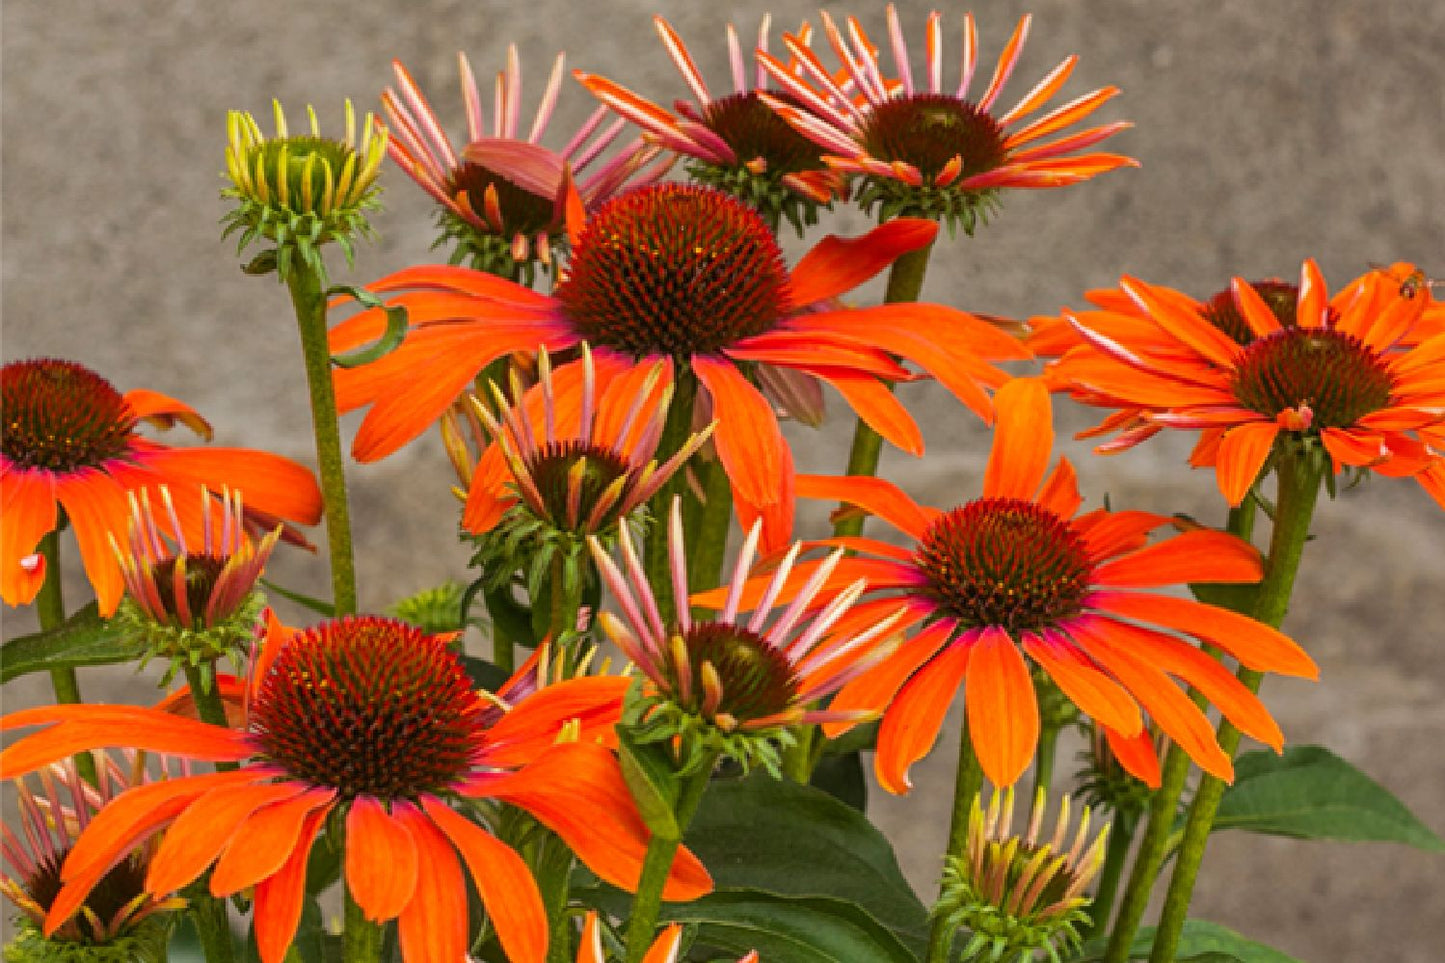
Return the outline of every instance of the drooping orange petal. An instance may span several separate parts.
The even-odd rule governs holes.
[[[238,828],[212,871],[209,884],[213,895],[225,897],[254,885],[280,871],[302,843],[302,833],[310,817],[319,809],[322,818],[337,794],[334,790],[317,788],[308,790],[291,799],[268,805],[258,810]],[[308,838],[303,845],[310,847]]]
[[[0,769],[11,779],[80,752],[111,747],[125,747],[208,761],[241,761],[254,753],[246,734],[142,707],[86,704],[39,707],[0,717],[0,730],[50,723],[58,724],[17,741],[0,753]]]
[[[469,930],[465,879],[450,841],[429,818],[409,803],[397,800],[393,805],[393,818],[404,826],[414,840],[419,859],[417,878],[413,896],[399,916],[398,931],[401,954],[408,963],[455,963],[466,958]],[[523,958],[522,963],[540,963],[543,957]]]
[[[784,442],[780,449],[780,461],[782,468],[777,488],[763,503],[735,490],[734,505],[739,527],[749,532],[755,524],[760,525],[760,548],[763,553],[783,552],[789,545],[793,536],[795,501],[794,481],[795,467],[790,447]]]
[[[920,538],[938,512],[934,509],[921,506],[893,483],[881,478],[866,476],[846,476],[798,475],[795,480],[795,491],[798,497],[831,500],[854,504],[868,512],[881,518],[915,539]]]
[[[782,483],[782,449],[785,445],[772,409],[766,399],[728,362],[702,355],[692,357],[691,366],[698,379],[712,397],[713,408],[719,424],[713,437],[719,456],[738,496],[758,506],[765,506],[777,500]]]
[[[1142,547],[1146,544],[1148,533],[1171,522],[1168,516],[1134,510],[1117,511],[1095,510],[1073,520],[1073,529],[1083,538],[1091,559],[1096,563]]]
[[[1313,679],[1318,679],[1319,670],[1313,659],[1296,643],[1282,632],[1245,615],[1190,599],[1144,593],[1098,592],[1090,595],[1086,601],[1088,606],[1143,622],[1153,623],[1186,633],[1218,645],[1243,664],[1255,670]]]
[[[312,846],[328,811],[324,808],[312,811],[305,819],[291,854],[279,870],[259,882],[255,887],[253,923],[257,948],[262,963],[283,963],[291,946],[302,914],[307,865]]]
[[[587,913],[584,923],[577,961],[577,963],[608,963],[601,941],[601,934],[596,911],[592,910]]]
[[[559,836],[598,877],[630,891],[637,886],[650,834],[623,779],[616,759],[611,752],[596,744],[566,743],[554,746],[527,767],[517,772],[489,777],[464,791],[500,799],[525,809]],[[669,900],[692,900],[712,889],[711,877],[689,850],[680,849],[662,895]]]
[[[421,796],[423,810],[461,854],[476,885],[493,927],[509,960],[525,963],[545,961],[548,943],[548,920],[537,885],[527,865],[516,852],[481,828],[457,814],[442,802],[430,796]]]
[[[1108,631],[1109,625],[1086,617],[1071,621],[1068,631],[1072,638],[1098,663],[1121,683],[1144,707],[1157,724],[1204,770],[1226,781],[1233,781],[1233,763],[1216,742],[1213,727],[1203,712],[1159,669],[1133,652],[1130,646],[1118,643]]]
[[[1106,727],[1104,733],[1110,750],[1126,771],[1143,782],[1152,789],[1158,789],[1162,782],[1162,775],[1152,733],[1146,727],[1130,738]]]
[[[1032,499],[1044,476],[1052,452],[1053,436],[1050,395],[1043,381],[1036,378],[1016,378],[999,388],[993,399],[997,416],[990,455],[983,483],[983,497]]]
[[[403,821],[392,817],[380,802],[368,795],[358,795],[352,802],[346,820],[345,875],[348,890],[368,919],[377,922],[387,921],[400,915],[415,893],[420,870],[417,844]]]
[[[925,450],[920,429],[908,411],[886,387],[872,375],[860,374],[837,368],[814,366],[807,370],[837,389],[861,419],[890,443],[914,456],[921,456]]]
[[[895,218],[857,238],[844,238],[830,234],[812,248],[793,269],[790,293],[791,306],[795,309],[841,295],[865,282],[893,263],[902,255],[925,247],[933,242],[937,234],[938,224],[931,220],[915,218]]]
[[[319,521],[322,508],[320,489],[311,470],[294,461],[268,452],[237,448],[165,448],[147,452],[144,462],[163,478],[173,479],[218,491],[226,487],[242,493],[246,507],[284,519],[310,525]]]
[[[1390,458],[1390,452],[1380,434],[1372,431],[1354,431],[1330,427],[1321,430],[1321,441],[1331,457],[1334,472],[1338,472],[1344,465],[1365,467],[1378,464]]]
[[[1093,582],[1102,585],[1137,587],[1150,587],[1193,582],[1243,583],[1258,582],[1264,574],[1259,552],[1252,546],[1235,536],[1215,530],[1200,529],[1186,532],[1100,564],[1094,571]]]
[[[104,472],[89,468],[83,468],[56,479],[55,493],[72,524],[86,574],[95,592],[101,616],[107,617],[114,613],[124,591],[124,582],[109,538],[113,533],[119,543],[128,528],[128,503],[120,486]]]
[[[1224,368],[1232,368],[1234,359],[1240,349],[1236,343],[1197,312],[1185,309],[1157,291],[1152,286],[1133,278],[1121,279],[1121,288],[1126,291],[1144,308],[1160,327],[1215,364]]]
[[[547,751],[557,740],[564,726],[574,722],[579,726],[578,741],[600,741],[611,746],[616,744],[615,724],[620,720],[623,700],[631,681],[624,676],[593,676],[567,680],[541,688],[504,715],[484,733],[486,763],[491,766],[508,767],[525,765]]]
[[[53,477],[49,472],[12,469],[7,466],[0,474],[0,508],[5,522],[0,527],[0,597],[11,606],[26,605],[33,601],[43,584],[46,576],[44,558],[35,553],[41,538],[57,526],[57,513]]]
[[[935,656],[957,626],[952,620],[944,619],[929,625],[877,664],[844,686],[829,706],[838,711],[865,710],[881,711],[888,708],[901,687],[923,665]],[[823,730],[830,739],[851,727],[848,722],[825,723]]]
[[[1099,670],[1062,637],[1027,633],[1023,637],[1023,646],[1028,655],[1040,664],[1062,691],[1080,710],[1100,724],[1128,736],[1136,734],[1144,724],[1137,703],[1123,688]]]
[[[1010,786],[1022,775],[1032,759],[1040,730],[1039,710],[1028,668],[1015,643],[1003,628],[991,626],[984,629],[973,649],[965,682],[965,703],[971,740],[985,775],[997,786]]]
[[[1282,328],[1278,319],[1268,305],[1251,284],[1241,278],[1235,277],[1231,283],[1232,297],[1236,308],[1256,337],[1265,337]]]
[[[1067,458],[1061,458],[1053,470],[1045,480],[1037,495],[1037,502],[1041,507],[1053,512],[1064,519],[1071,519],[1082,503],[1083,498],[1078,488],[1075,470]]]
[[[481,454],[476,464],[462,513],[462,524],[467,532],[476,535],[490,530],[496,526],[508,509],[518,501],[513,489],[512,473],[500,444],[491,444]]]
[[[172,397],[147,389],[134,389],[125,393],[124,399],[134,416],[148,421],[160,428],[169,428],[178,420],[203,439],[210,440],[212,436],[211,425],[190,406]]]
[[[1236,426],[1226,431],[1220,441],[1216,456],[1216,478],[1221,493],[1232,507],[1238,507],[1263,468],[1280,430],[1274,421],[1255,421]]]
[[[1218,661],[1193,646],[1151,630],[1126,623],[1108,620],[1107,628],[1102,629],[1122,645],[1127,645],[1137,657],[1147,660],[1161,670],[1193,686],[1224,714],[1238,729],[1281,752],[1283,744],[1283,734],[1261,701]]]
[[[168,893],[178,890],[195,879],[218,858],[242,823],[258,810],[267,805],[291,799],[306,791],[307,786],[299,782],[281,782],[218,787],[195,800],[172,824],[150,863],[146,881],[147,889],[155,893]]]
[[[909,768],[931,750],[952,701],[969,667],[971,645],[977,637],[976,631],[957,638],[914,674],[898,692],[880,726],[875,757],[875,772],[881,787],[896,795],[906,794],[913,786],[907,775]]]
[[[642,963],[676,963],[678,950],[680,949],[683,932],[681,925],[675,923],[667,926],[657,938],[643,958]]]
[[[599,441],[623,451],[633,451],[637,446],[637,437],[648,420],[647,416],[658,408],[664,392],[674,384],[672,358],[646,359],[639,363],[627,364],[610,352],[598,352],[593,355],[598,388],[594,432],[594,437]],[[656,370],[655,382],[648,395],[640,401],[641,415],[635,419],[626,439],[620,436],[634,404]],[[575,363],[558,370],[559,375],[566,371],[581,368]]]

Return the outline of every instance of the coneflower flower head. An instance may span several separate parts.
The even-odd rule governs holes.
[[[622,723],[639,743],[676,742],[681,770],[724,754],[748,768],[759,764],[777,775],[780,747],[792,742],[787,727],[818,722],[857,723],[878,715],[869,709],[836,712],[812,706],[882,659],[894,646],[889,634],[902,612],[895,613],[858,632],[843,634],[831,631],[867,587],[858,579],[823,605],[815,604],[843,552],[836,552],[820,566],[789,605],[768,625],[777,598],[803,546],[799,542],[786,554],[749,620],[740,615],[739,606],[761,533],[760,522],[751,527],[736,564],[727,601],[714,620],[695,620],[682,600],[689,596],[680,500],[675,500],[669,518],[669,576],[679,603],[675,623],[664,625],[629,532],[622,532],[620,569],[595,538],[589,541],[600,572],[622,612],[622,619],[606,611],[598,616],[604,632],[638,668],[646,681],[637,698],[631,698]]]
[[[584,342],[580,360],[554,372],[547,350],[538,352],[538,383],[526,391],[513,371],[510,400],[493,382],[491,386],[496,414],[473,398],[473,410],[493,440],[472,480],[462,526],[476,535],[478,550],[471,563],[503,580],[519,570],[527,571],[534,597],[555,556],[561,558],[569,587],[582,580],[587,539],[595,536],[612,545],[618,532],[712,435],[714,424],[689,436],[678,450],[660,464],[655,457],[673,397],[673,382],[663,377],[671,362],[665,358],[621,375],[599,391],[591,349]]]
[[[111,533],[111,541],[128,593],[116,615],[144,644],[147,658],[163,658],[171,663],[161,684],[166,686],[177,670],[187,666],[199,668],[206,689],[213,683],[214,661],[229,656],[239,669],[242,656],[251,643],[265,597],[254,587],[282,532],[280,525],[255,543],[246,535],[241,492],[224,492],[218,509],[209,491],[201,488],[199,513],[202,537],[198,543],[188,539],[168,487],[160,486],[157,493],[164,510],[159,519],[148,490],[128,493],[131,511],[129,534],[124,548]]]
[[[1081,941],[1076,927],[1088,919],[1084,909],[1090,901],[1083,891],[1102,867],[1108,828],[1089,841],[1090,810],[1085,806],[1073,839],[1069,841],[1069,796],[1064,797],[1053,836],[1046,840],[1040,835],[1047,796],[1041,788],[1036,796],[1029,825],[1022,836],[1012,834],[1015,791],[995,792],[986,812],[976,796],[971,808],[964,854],[947,860],[940,897],[933,914],[943,917],[954,931],[965,927],[972,932],[960,959],[993,963],[1023,963],[1041,958],[1060,963],[1060,950],[1076,949]]]
[[[319,249],[334,240],[351,263],[354,255],[353,238],[373,236],[366,214],[379,206],[377,176],[387,145],[387,132],[369,112],[362,124],[359,142],[354,108],[349,100],[345,103],[345,136],[340,140],[323,137],[315,111],[308,105],[309,133],[290,136],[283,107],[274,100],[275,136],[267,138],[251,113],[231,110],[228,115],[227,174],[232,184],[221,195],[236,202],[235,208],[223,218],[224,238],[239,230],[238,254],[258,239],[273,242],[275,249],[264,252],[246,268],[250,273],[266,273],[274,269],[283,281],[289,275],[293,259],[299,257],[315,274],[326,277]]]
[[[1118,122],[1082,131],[1039,145],[1032,143],[1074,124],[1119,92],[1111,87],[1095,91],[1013,130],[1018,122],[1041,108],[1066,82],[1078,57],[1068,57],[1012,108],[999,114],[995,105],[1021,54],[1032,18],[1025,15],[1014,32],[987,87],[973,100],[970,91],[977,63],[978,42],[972,14],[966,14],[959,86],[943,86],[941,15],[936,10],[928,16],[926,76],[916,83],[896,9],[888,6],[889,39],[898,77],[884,77],[877,48],[853,17],[846,20],[846,36],[826,11],[822,15],[825,33],[852,86],[842,85],[798,37],[784,36],[784,44],[803,67],[802,75],[761,50],[757,59],[792,101],[761,95],[783,118],[823,148],[825,161],[839,173],[861,175],[862,186],[857,199],[865,211],[880,207],[883,218],[922,215],[970,233],[998,203],[999,192],[1006,188],[1045,188],[1072,184],[1136,161],[1114,154],[1075,154],[1130,125]]]
[[[653,24],[695,100],[675,100],[676,115],[608,79],[575,71],[578,80],[614,111],[641,127],[651,141],[688,158],[687,171],[693,181],[731,194],[757,210],[775,227],[785,219],[801,234],[805,226],[816,223],[818,209],[846,192],[846,176],[830,169],[823,161],[821,148],[790,125],[765,104],[759,94],[766,91],[767,73],[755,67],[756,79],[750,83],[749,68],[734,26],[729,23],[727,34],[733,93],[713,95],[684,43],[664,18],[656,16]],[[759,29],[757,49],[767,51],[771,18],[764,15]],[[805,23],[798,34],[805,45],[811,32]],[[789,94],[775,88],[768,93],[789,102]]]
[[[19,815],[17,823],[29,846],[7,825],[0,828],[8,871],[0,874],[0,892],[21,911],[15,936],[2,952],[6,963],[164,963],[170,931],[169,912],[185,907],[183,898],[156,898],[146,891],[145,878],[152,847],[140,849],[106,869],[76,913],[64,921],[48,936],[42,933],[47,914],[62,886],[61,867],[75,842],[97,812],[119,793],[146,780],[142,756],[127,774],[112,757],[96,753],[98,780],[92,787],[80,776],[72,759],[55,763],[37,772],[39,792],[25,779],[15,781]]]
[[[385,90],[381,98],[393,136],[386,148],[393,161],[439,204],[437,246],[452,245],[451,262],[530,284],[538,264],[549,270],[566,242],[566,202],[574,177],[580,200],[589,208],[633,181],[644,182],[660,177],[672,162],[654,163],[661,151],[637,140],[601,160],[625,124],[620,120],[603,126],[608,112],[600,106],[559,152],[541,144],[557,103],[564,74],[565,55],[558,54],[529,130],[522,136],[521,69],[516,46],[510,46],[506,68],[496,74],[492,123],[485,123],[483,100],[466,55],[458,54],[461,89],[467,117],[467,141],[459,151],[452,144],[430,104],[402,63],[393,61],[396,87]]]

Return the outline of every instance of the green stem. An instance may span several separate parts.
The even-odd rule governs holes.
[[[572,963],[572,927],[567,911],[570,895],[570,880],[574,862],[572,852],[555,834],[543,829],[536,857],[536,877],[549,924],[549,936],[547,956],[548,963]]]
[[[661,909],[662,892],[684,833],[694,817],[709,783],[716,757],[705,758],[697,773],[683,779],[675,810],[677,834],[671,838],[654,833],[649,843],[631,910],[627,933],[627,950],[626,963],[641,963],[651,945]]]
[[[1112,823],[1104,862],[1093,899],[1088,909],[1089,921],[1086,927],[1081,927],[1081,936],[1087,938],[1088,934],[1107,927],[1115,902],[1117,891],[1128,856],[1137,822],[1135,817],[1117,811]]]
[[[899,303],[916,301],[921,293],[932,248],[931,244],[902,255],[894,262],[889,275],[884,303]],[[872,476],[876,473],[881,451],[882,437],[860,418],[856,425],[846,472],[847,476]],[[864,518],[860,515],[841,520],[834,525],[834,536],[858,536],[862,531]]]
[[[782,768],[785,775],[793,781],[801,785],[809,785],[814,767],[814,740],[822,737],[814,724],[801,724],[792,729],[796,741],[782,751]]]
[[[1277,629],[1286,615],[1322,481],[1323,465],[1291,452],[1280,459],[1277,468],[1277,503],[1268,564],[1256,598],[1254,618]],[[1191,804],[1180,849],[1157,929],[1150,963],[1167,963],[1174,960],[1197,877],[1226,782],[1206,773]],[[1226,719],[1220,725],[1217,734],[1221,748],[1232,761],[1242,734]],[[1252,692],[1257,693],[1263,674],[1242,666],[1236,676]]]
[[[189,909],[206,963],[233,963],[235,956],[233,940],[226,901],[212,896],[199,884],[189,895]]]
[[[1058,738],[1061,726],[1054,724],[1045,724],[1041,729],[1036,755],[1033,789],[1029,804],[1030,819],[1032,819],[1041,790],[1046,796],[1050,789],[1054,770]]]
[[[706,503],[688,503],[693,510],[684,514],[688,544],[688,568],[690,581],[695,592],[719,586],[722,581],[722,571],[732,513],[732,492],[730,480],[720,461],[715,459],[700,470]]]
[[[42,537],[37,550],[45,562],[45,578],[36,597],[36,609],[40,628],[44,631],[53,630],[63,624],[66,618],[63,597],[59,557],[59,519],[56,528]],[[57,704],[78,704],[82,702],[76,670],[72,667],[50,669],[51,680]],[[98,785],[98,774],[93,756],[89,753],[80,753],[74,757],[77,772],[91,785]]]
[[[383,925],[368,919],[348,889],[344,894],[343,963],[377,963],[381,960],[384,934]]]
[[[209,673],[202,666],[186,664],[183,668],[191,695],[199,716],[202,721],[224,728],[229,728],[225,707],[218,688],[215,684],[214,661],[209,667]],[[214,764],[217,771],[235,771],[239,765],[233,762],[219,762]]]
[[[293,262],[287,281],[297,320],[309,390],[320,479],[324,503],[335,611],[336,616],[354,614],[357,609],[356,583],[349,510],[327,335],[326,300],[320,276],[302,263]]]
[[[973,748],[966,718],[960,728],[961,732],[954,798],[946,856],[959,857],[964,854],[967,841],[969,813],[983,785],[983,772]],[[935,915],[932,920],[928,948],[924,963],[945,963],[950,957],[954,931],[942,915]]]
[[[646,536],[644,564],[645,573],[655,595],[664,626],[674,622],[675,611],[668,555],[668,521],[674,497],[686,491],[685,466],[653,496],[649,503],[651,523]],[[678,372],[674,392],[656,453],[658,462],[665,461],[680,450],[692,433],[692,421],[697,382],[691,371]]]

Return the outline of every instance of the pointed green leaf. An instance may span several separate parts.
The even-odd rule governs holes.
[[[636,803],[645,823],[652,832],[664,838],[676,839],[679,831],[675,810],[678,793],[677,777],[668,763],[665,749],[659,744],[638,744],[630,732],[618,727],[619,761],[623,777]]]
[[[1295,958],[1261,943],[1251,940],[1224,926],[1207,921],[1190,919],[1185,922],[1175,958],[1176,963],[1302,963]],[[1153,943],[1155,928],[1147,927],[1140,930],[1130,950],[1129,960],[1148,960]],[[1080,956],[1073,958],[1072,963],[1098,963],[1103,957],[1107,940],[1103,938],[1089,941]]]
[[[665,919],[698,925],[697,943],[728,955],[729,960],[756,949],[765,963],[838,963],[842,961],[867,961],[871,963],[916,963],[916,957],[895,936],[859,906],[844,900],[815,897],[787,897],[755,890],[720,890],[692,902],[664,905]]]
[[[1433,852],[1445,852],[1445,842],[1386,789],[1328,749],[1320,746],[1290,746],[1281,757],[1266,751],[1247,753],[1236,762],[1236,780],[1222,797],[1214,829],[1238,829],[1265,834],[1308,839],[1394,842]]]
[[[283,587],[262,577],[259,582],[267,592],[276,594],[323,616],[329,618],[335,616],[335,609],[332,603],[303,594]]]
[[[127,636],[119,625],[99,617],[97,605],[93,601],[53,629],[11,639],[0,648],[0,682],[7,682],[22,675],[44,670],[70,668],[120,663],[140,658],[144,651],[138,639]]]

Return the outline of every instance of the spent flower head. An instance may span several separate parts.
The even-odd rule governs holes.
[[[1090,810],[1085,806],[1073,839],[1069,842],[1069,797],[1064,795],[1053,836],[1045,840],[1040,833],[1047,799],[1044,789],[1037,791],[1028,828],[1021,836],[1012,832],[1015,790],[995,791],[986,812],[975,796],[969,815],[964,854],[947,858],[940,897],[933,911],[954,931],[965,928],[972,932],[961,959],[991,963],[1024,963],[1044,957],[1055,963],[1061,962],[1060,952],[1078,948],[1081,940],[1077,927],[1088,919],[1085,909],[1090,900],[1083,891],[1102,868],[1108,828],[1089,841]]]
[[[322,136],[315,110],[308,105],[309,134],[289,135],[285,113],[279,102],[274,100],[275,136],[267,138],[250,112],[232,111],[228,114],[227,174],[232,184],[221,192],[236,205],[222,220],[225,238],[240,230],[238,253],[259,240],[275,244],[247,266],[248,273],[266,273],[274,269],[284,282],[296,257],[318,277],[326,277],[320,250],[325,244],[335,241],[351,264],[355,236],[372,237],[367,214],[379,206],[377,176],[387,145],[387,132],[371,114],[366,115],[358,141],[355,112],[349,99],[345,105],[345,136],[340,140]]]

